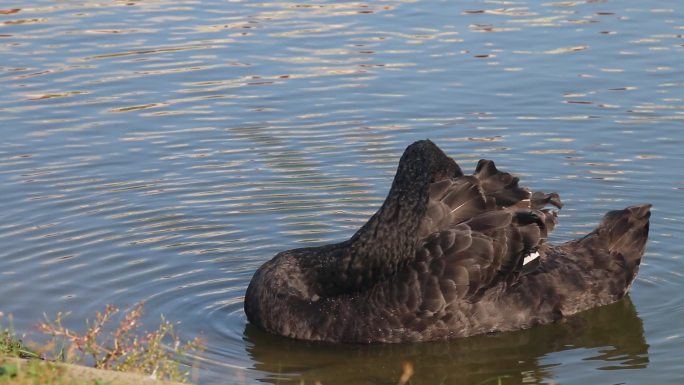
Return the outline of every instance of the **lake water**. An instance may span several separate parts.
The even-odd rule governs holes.
[[[684,1],[430,1],[310,2],[115,0],[102,1],[2,0],[0,18],[0,311],[13,314],[17,331],[31,335],[44,312],[72,311],[66,325],[79,328],[108,302],[124,308],[146,301],[145,325],[155,327],[161,314],[177,322],[183,338],[204,335],[208,349],[198,357],[200,383],[397,384],[405,360],[414,364],[413,384],[681,384],[684,379],[684,268],[682,249],[684,176]],[[438,343],[384,346],[335,346],[293,341],[267,335],[247,325],[242,306],[244,292],[254,270],[280,250],[346,239],[373,213],[384,199],[401,152],[413,140],[431,138],[468,171],[482,158],[494,159],[500,168],[518,174],[529,188],[559,192],[566,204],[552,241],[561,242],[588,232],[606,211],[648,201],[654,205],[648,250],[629,299],[553,325],[517,332]]]

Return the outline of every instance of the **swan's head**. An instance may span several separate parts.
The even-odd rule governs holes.
[[[290,250],[279,253],[272,259],[261,266],[253,276],[245,295],[245,312],[250,322],[263,327],[263,319],[266,312],[275,312],[277,308],[293,300],[304,300],[311,297],[310,290],[306,284],[297,258],[298,250]]]

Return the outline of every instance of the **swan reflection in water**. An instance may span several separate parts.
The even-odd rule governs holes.
[[[250,375],[265,383],[280,384],[397,384],[402,372],[402,362],[412,362],[415,372],[411,379],[411,384],[496,384],[499,378],[503,384],[538,384],[552,382],[554,367],[564,365],[560,357],[556,363],[550,353],[580,349],[592,349],[583,353],[582,359],[596,361],[599,370],[612,370],[645,368],[648,364],[648,345],[644,337],[642,321],[638,316],[631,299],[627,297],[616,303],[577,314],[560,322],[520,331],[427,343],[376,345],[334,345],[293,340],[268,334],[248,324],[244,333],[247,352],[254,362]]]

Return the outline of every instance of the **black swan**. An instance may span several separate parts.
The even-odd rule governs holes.
[[[337,244],[283,251],[258,269],[247,288],[244,306],[248,320],[265,331],[297,339],[352,343],[390,343],[439,340],[520,329],[551,322],[590,308],[614,302],[625,296],[638,270],[648,236],[650,204],[638,205],[607,213],[597,228],[584,237],[556,246],[547,243],[545,239],[556,223],[556,213],[544,206],[563,207],[558,194],[532,193],[518,185],[519,179],[497,169],[492,161],[480,160],[473,175],[464,175],[458,165],[428,139],[409,145],[400,159],[397,172],[387,198],[376,214],[348,240]]]

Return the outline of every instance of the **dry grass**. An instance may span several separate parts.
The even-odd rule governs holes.
[[[11,328],[2,328],[0,322],[0,356],[7,356],[25,358],[41,358],[49,363],[39,361],[22,366],[16,363],[6,362],[0,366],[0,381],[11,378],[13,384],[25,377],[42,380],[33,383],[48,383],[63,384],[63,382],[47,380],[60,375],[60,369],[48,362],[58,362],[90,366],[101,369],[143,374],[161,380],[185,382],[189,380],[191,369],[179,361],[182,357],[202,350],[203,344],[199,337],[183,343],[175,330],[174,325],[162,316],[160,325],[152,332],[142,330],[143,303],[139,303],[131,310],[121,315],[118,308],[112,305],[107,305],[103,312],[97,312],[93,321],[86,321],[85,332],[81,333],[63,326],[62,322],[67,313],[58,313],[52,321],[46,317],[46,321],[39,323],[37,327],[39,331],[52,337],[49,342],[41,345],[30,344],[31,350],[15,335]]]

